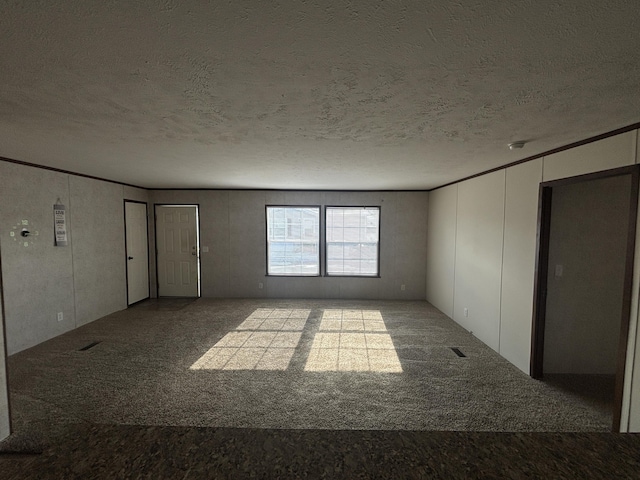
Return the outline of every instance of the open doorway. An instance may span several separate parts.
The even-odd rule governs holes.
[[[156,255],[158,297],[200,297],[200,272],[199,213],[198,205],[165,205],[155,204]]]
[[[542,183],[540,189],[538,244],[534,308],[531,375],[577,395],[588,396],[595,407],[610,415],[613,431],[619,431],[630,312],[638,194],[638,166],[632,166],[577,177]]]

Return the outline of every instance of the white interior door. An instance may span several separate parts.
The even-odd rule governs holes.
[[[149,275],[148,252],[147,217],[147,207],[146,203],[142,203],[125,201],[126,252],[127,258],[127,301],[128,305],[132,304],[145,299],[149,297]]]
[[[158,280],[158,296],[198,297],[199,293],[198,256],[199,258],[197,231],[197,206],[156,206],[156,229]]]

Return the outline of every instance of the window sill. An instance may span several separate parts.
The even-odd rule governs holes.
[[[364,279],[368,278],[370,279],[381,278],[381,275],[349,275],[325,274],[324,277],[329,278],[362,278]]]
[[[317,278],[322,276],[318,274],[310,275],[304,275],[290,274],[292,275],[284,274],[266,274],[265,277],[280,278]]]

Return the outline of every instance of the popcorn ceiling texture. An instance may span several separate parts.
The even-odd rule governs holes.
[[[470,1],[457,2],[303,1],[244,2],[35,0],[28,2],[4,2],[0,9],[0,112],[0,155],[148,187],[289,188],[308,189],[429,189],[453,180],[639,121],[640,12],[635,1],[532,2]],[[517,139],[531,142],[522,151],[510,152],[505,145]]]

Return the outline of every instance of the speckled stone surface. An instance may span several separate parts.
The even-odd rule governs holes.
[[[38,456],[0,456],[0,476],[3,480],[41,478],[143,478],[168,479],[245,478],[318,478],[373,479],[422,478],[463,479],[477,478],[494,479],[508,478],[513,479],[537,478],[590,479],[638,478],[640,470],[640,436],[631,434],[446,432],[229,429],[221,428],[119,426],[110,425],[75,426],[69,425],[55,443]]]

